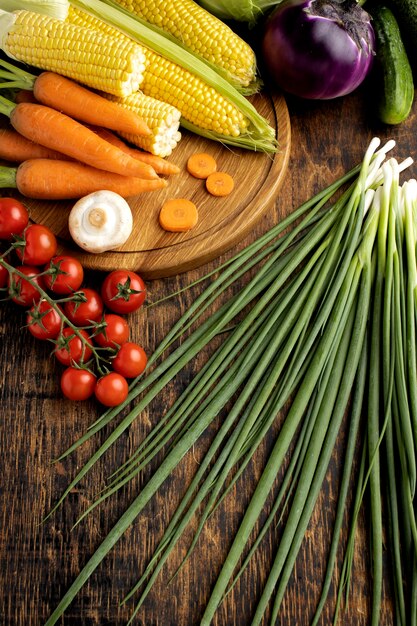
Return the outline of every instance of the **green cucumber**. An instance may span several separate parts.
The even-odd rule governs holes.
[[[388,4],[392,9],[395,15],[399,25],[403,39],[404,44],[413,70],[417,73],[417,4],[416,0],[389,0]]]
[[[370,11],[372,17],[376,40],[376,56],[373,71],[375,88],[377,92],[377,112],[381,121],[386,124],[398,124],[404,121],[410,113],[414,98],[414,87],[412,70],[403,42],[397,20],[390,8],[380,5],[374,5]]]

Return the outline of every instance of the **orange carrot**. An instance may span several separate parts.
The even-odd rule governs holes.
[[[159,223],[163,229],[172,232],[181,232],[188,231],[196,225],[198,220],[198,211],[196,205],[189,200],[181,198],[167,200],[163,205],[159,215]]]
[[[174,175],[180,173],[180,168],[173,163],[167,161],[161,157],[148,153],[139,150],[128,146],[125,142],[110,131],[101,127],[91,127],[98,135],[113,145],[118,147],[127,154],[139,160],[152,166],[157,174],[166,175]]]
[[[126,198],[146,192],[164,188],[167,184],[166,180],[159,178],[152,180],[148,180],[116,174],[97,169],[87,165],[72,161],[63,161],[44,159],[33,159],[24,162],[16,168],[6,167],[0,167],[0,187],[15,188],[25,197],[46,200],[59,200],[80,198],[90,193],[104,189],[113,191]]]
[[[231,175],[225,172],[216,172],[209,175],[206,180],[206,188],[208,192],[214,196],[227,196],[233,191],[234,187],[234,181]]]
[[[142,135],[149,135],[152,131],[141,117],[132,111],[121,106],[116,102],[107,99],[68,78],[52,72],[45,71],[38,76],[34,82],[33,91],[36,100],[43,104],[60,111],[73,118],[89,124],[93,124],[120,131]]]
[[[188,158],[187,163],[187,170],[193,177],[201,179],[205,179],[212,173],[216,172],[217,168],[217,164],[215,159],[210,154],[204,153],[197,153],[193,154]]]
[[[23,103],[31,102],[32,103],[37,103],[37,101],[33,93],[34,92],[30,90],[26,90],[22,89],[16,95],[14,99],[14,100],[16,104]]]
[[[158,177],[156,173],[152,167],[133,158],[98,136],[94,132],[70,117],[44,105],[29,103],[22,103],[13,106],[8,112],[12,126],[21,134],[32,141],[54,150],[58,151],[79,161],[97,168],[123,175],[149,179]],[[1,107],[0,112],[4,112],[7,108]],[[2,98],[0,102],[5,102]]]
[[[20,163],[26,160],[34,158],[57,159],[66,160],[65,155],[35,143],[27,139],[12,128],[0,128],[0,159],[13,162]]]

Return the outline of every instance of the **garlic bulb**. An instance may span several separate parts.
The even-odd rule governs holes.
[[[85,196],[75,203],[70,213],[68,225],[71,236],[76,244],[86,251],[93,253],[100,253],[118,248],[125,242],[131,234],[133,226],[133,219],[130,207],[126,200],[116,193],[108,190],[101,190]]]

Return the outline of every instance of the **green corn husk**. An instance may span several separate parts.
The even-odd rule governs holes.
[[[44,14],[54,18],[64,20],[68,14],[69,4],[68,0],[2,0],[1,4],[1,8],[5,11],[11,12],[17,10],[24,10],[36,12]]]
[[[223,20],[233,20],[247,23],[253,25],[270,9],[280,3],[281,0],[197,0],[199,4],[212,14]]]

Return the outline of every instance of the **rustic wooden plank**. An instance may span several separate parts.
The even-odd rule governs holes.
[[[49,462],[74,441],[99,414],[94,402],[76,406],[61,398],[58,389],[59,366],[49,357],[50,347],[36,342],[24,328],[24,313],[8,302],[0,306],[0,397],[1,500],[0,541],[0,623],[4,626],[38,626],[42,624],[91,554],[149,476],[150,469],[72,531],[72,525],[100,487],[109,471],[117,467],[199,367],[204,357],[180,376],[175,386],[169,387],[77,488],[54,517],[44,524],[40,522],[82,463],[101,440],[101,435],[67,460],[52,466]],[[416,155],[415,114],[399,128],[379,128],[371,122],[361,91],[344,99],[329,103],[289,102],[292,125],[292,149],[288,173],[274,209],[266,213],[251,234],[234,249],[239,249],[272,226],[284,214],[360,160],[371,136],[398,138],[398,156]],[[130,606],[120,607],[119,602],[138,577],[164,529],[177,502],[196,469],[200,456],[216,430],[216,423],[185,459],[92,577],[65,614],[62,624],[74,626],[122,626],[130,616]],[[192,523],[148,597],[138,617],[137,624],[149,626],[190,626],[198,623],[209,594],[272,442],[269,437],[240,483],[206,527],[196,549],[176,579],[167,584],[184,555],[197,521]],[[341,435],[280,612],[280,624],[307,626],[317,602],[334,511],[343,444]],[[247,571],[217,613],[216,626],[243,626],[249,624],[279,538],[279,529],[269,533]],[[131,317],[133,338],[143,343],[150,352],[192,300],[193,292],[187,292],[161,306],[139,311]],[[370,581],[366,517],[362,515],[355,559],[351,604],[341,623],[365,626],[369,619]],[[191,282],[230,256],[232,252],[198,270],[149,283],[149,298],[155,300]],[[393,623],[388,559],[381,622],[385,626]],[[334,585],[321,621],[322,626],[330,624],[336,595]],[[98,286],[104,274],[88,273],[87,282]],[[409,176],[417,173],[414,165]]]

